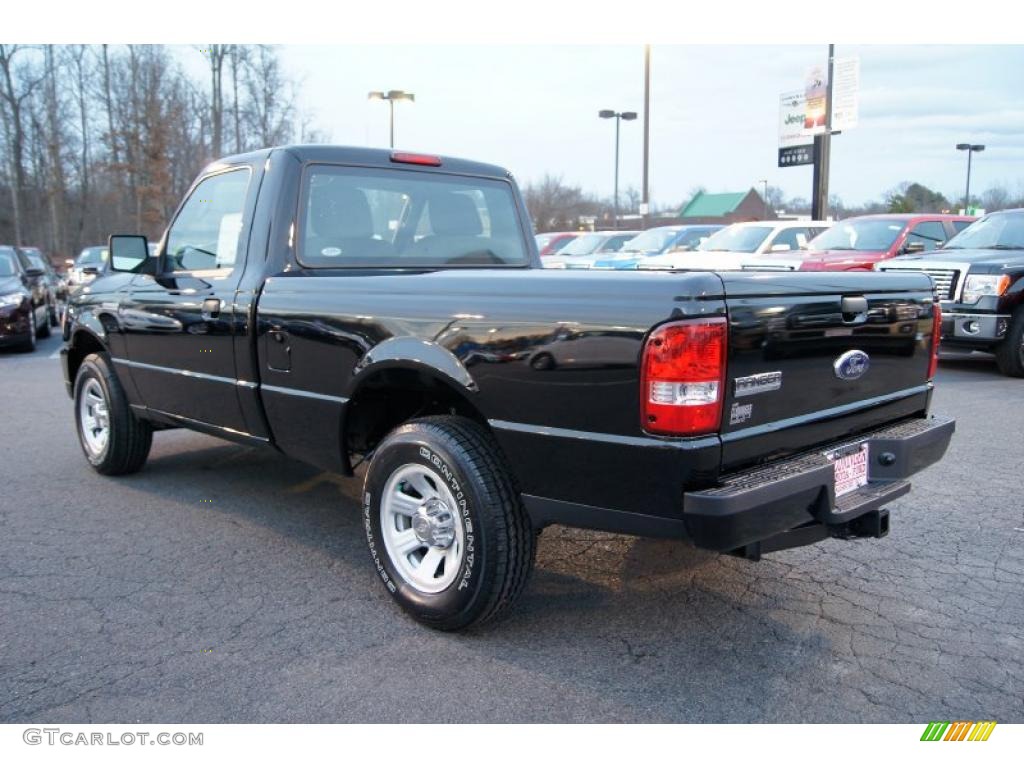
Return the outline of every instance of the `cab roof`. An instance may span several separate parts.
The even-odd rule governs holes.
[[[429,172],[456,173],[497,178],[509,178],[512,174],[506,169],[496,165],[429,153],[362,147],[314,144],[310,145],[291,145],[262,149],[243,154],[228,156],[213,162],[207,167],[207,171],[221,165],[241,163],[262,163],[273,154],[280,152],[288,153],[303,163],[321,163],[344,164],[384,168],[415,169]],[[429,165],[398,161],[392,158],[397,155],[432,157],[440,161],[440,165]]]

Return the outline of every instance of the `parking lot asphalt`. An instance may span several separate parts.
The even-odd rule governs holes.
[[[1024,721],[1024,505],[1021,500],[1024,421],[1024,382],[1001,377],[985,357],[943,359],[933,410],[958,417],[957,433],[946,460],[915,478],[913,494],[892,505],[892,534],[882,541],[829,541],[750,562],[700,551],[686,544],[551,527],[541,535],[537,568],[518,609],[505,622],[466,634],[449,636],[420,627],[394,607],[371,568],[358,516],[358,480],[335,477],[278,455],[179,430],[157,434],[148,466],[136,476],[106,479],[91,472],[80,453],[55,354],[60,340],[48,339],[31,356],[0,351],[0,722],[515,721],[833,722]]]

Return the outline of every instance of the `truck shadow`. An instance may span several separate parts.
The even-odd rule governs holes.
[[[436,657],[473,655],[485,665],[508,666],[605,703],[611,720],[721,721],[723,711],[718,686],[728,677],[730,690],[742,693],[732,709],[736,721],[760,720],[766,712],[787,711],[786,690],[804,681],[816,688],[835,683],[829,670],[830,638],[816,626],[818,594],[807,594],[808,582],[786,579],[786,566],[768,562],[755,564],[699,550],[685,543],[553,527],[541,534],[535,573],[516,610],[505,621],[463,634],[445,634],[427,631],[401,613],[384,592],[370,566],[363,537],[359,504],[360,480],[321,472],[269,450],[242,448],[185,432],[160,436],[144,473],[118,481],[151,496],[154,504],[181,499],[183,487],[213,502],[201,513],[244,528],[254,526],[270,534],[275,550],[290,543],[318,551],[318,557],[299,557],[287,562],[296,579],[334,583],[337,590],[334,599],[349,603],[337,620],[374,622],[388,636],[389,664],[410,664],[423,647]],[[571,710],[552,714],[539,707],[465,715],[465,719],[575,720]],[[779,653],[787,658],[786,686],[764,670],[777,669]],[[247,546],[258,548],[267,536],[247,537]],[[331,565],[329,578],[322,573],[324,554]],[[806,719],[809,715],[793,711],[791,719]],[[287,629],[302,638],[302,626]]]

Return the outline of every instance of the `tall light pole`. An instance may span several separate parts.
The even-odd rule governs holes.
[[[619,197],[618,193],[619,181],[619,152],[620,124],[621,120],[631,121],[637,118],[637,112],[619,112],[612,110],[601,110],[599,113],[599,118],[606,119],[614,118],[616,122],[615,143],[614,197],[613,205],[614,213],[614,227],[617,231],[619,220]]]
[[[649,161],[650,127],[650,61],[651,45],[645,45],[644,52],[644,96],[643,119],[643,156],[642,189],[643,207],[642,214],[642,229],[646,229],[650,212],[649,185]]]
[[[404,100],[415,101],[415,97],[413,93],[409,93],[401,90],[390,90],[386,92],[380,91],[369,92],[368,96],[369,100],[384,100],[388,102],[389,106],[389,125],[390,147],[394,149],[394,102]]]
[[[966,180],[965,201],[964,209],[967,214],[970,207],[970,186],[971,164],[972,153],[981,152],[985,150],[985,145],[979,144],[960,143],[956,145],[956,149],[962,151],[967,151],[968,155],[967,174]]]
[[[764,203],[764,215],[763,217],[766,222],[768,219],[768,179],[763,179],[758,182],[763,184],[764,190],[764,195],[763,199]]]

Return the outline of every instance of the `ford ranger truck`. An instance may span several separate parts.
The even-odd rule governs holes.
[[[63,329],[62,365],[84,458],[102,475],[124,475],[143,468],[155,431],[185,427],[245,445],[263,446],[333,473],[366,472],[360,502],[370,561],[386,590],[417,621],[451,631],[493,619],[513,605],[531,574],[537,533],[552,524],[687,540],[699,547],[756,560],[766,553],[832,538],[884,537],[890,528],[885,505],[910,491],[909,477],[943,457],[954,429],[953,420],[928,416],[940,315],[927,274],[542,270],[525,204],[510,174],[500,167],[446,157],[358,148],[295,145],[226,158],[202,170],[151,255],[144,236],[111,235],[109,268],[71,299]]]

